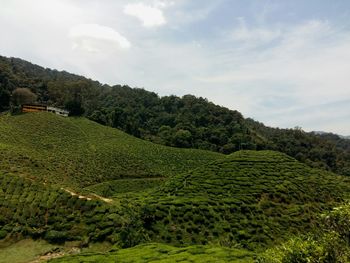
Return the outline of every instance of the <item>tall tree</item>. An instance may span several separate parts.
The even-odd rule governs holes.
[[[25,104],[33,103],[36,101],[37,97],[30,89],[26,88],[18,88],[14,90],[12,94],[12,101],[13,105],[18,106]]]

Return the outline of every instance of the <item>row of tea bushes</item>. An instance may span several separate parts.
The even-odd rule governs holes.
[[[158,242],[166,242],[178,245],[215,243],[231,246],[237,244],[250,248],[262,247],[283,239],[292,233],[298,233],[308,231],[319,224],[319,214],[330,209],[349,197],[350,191],[349,178],[311,168],[282,153],[267,151],[242,151],[231,155],[224,159],[216,161],[187,173],[170,178],[160,189],[154,192],[143,209],[143,218],[145,227],[149,232],[152,239]]]
[[[117,206],[113,204],[108,204],[100,200],[81,197],[72,194],[62,189],[51,187],[17,176],[9,174],[0,174],[0,238],[13,235],[29,236],[35,238],[43,238],[51,242],[58,243],[64,242],[70,240],[77,240],[83,243],[102,241],[109,241],[113,243],[120,243],[123,247],[125,243],[130,243],[130,235],[134,232],[131,230],[137,222],[137,209],[133,209],[130,204],[127,203]]]

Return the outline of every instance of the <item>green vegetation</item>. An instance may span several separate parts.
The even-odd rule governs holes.
[[[68,106],[74,116],[83,114],[90,119],[102,124],[120,129],[132,135],[164,145],[188,148],[194,148],[229,153],[243,149],[272,150],[283,152],[313,167],[326,169],[344,175],[350,175],[350,141],[331,134],[320,135],[304,132],[300,129],[278,129],[266,127],[261,123],[248,119],[244,119],[240,113],[214,104],[202,98],[186,95],[181,98],[174,96],[160,97],[155,93],[120,85],[110,86],[76,75],[43,68],[20,59],[0,57],[0,112],[7,110],[16,103],[11,100],[11,94],[18,88],[28,88],[36,95],[38,102],[61,107]]]
[[[291,234],[302,233],[311,229],[320,223],[319,214],[330,209],[349,196],[350,186],[348,179],[331,173],[311,168],[286,155],[270,151],[241,151],[231,155],[224,159],[216,161],[187,173],[173,177],[164,184],[161,189],[152,194],[153,199],[149,198],[143,208],[144,227],[148,230],[150,238],[157,242],[164,242],[178,245],[201,244],[217,244],[227,246],[233,246],[238,245],[252,249],[274,244]]]
[[[54,183],[78,189],[96,184],[118,179],[137,178],[152,178],[167,177],[193,169],[206,163],[225,157],[217,153],[206,151],[186,149],[180,149],[158,145],[132,137],[116,129],[109,128],[83,118],[65,118],[49,113],[30,113],[16,116],[0,116],[0,171],[9,172],[39,181],[49,183]],[[139,185],[138,181],[129,181],[129,186],[133,182]],[[125,181],[120,182],[125,185]]]
[[[122,179],[111,181],[105,182],[98,184],[85,188],[89,192],[97,194],[104,197],[114,197],[120,194],[137,192],[141,192],[149,189],[153,189],[160,186],[165,182],[165,178],[143,178],[139,179]]]
[[[25,239],[27,240],[22,240],[18,242],[4,246],[4,244],[0,244],[0,263],[26,263],[34,260],[40,255],[44,254],[53,250],[53,249],[57,247],[44,241],[34,241],[31,239]]]
[[[92,199],[82,196],[74,195],[63,189],[52,187],[10,174],[0,175],[0,227],[1,239],[8,237],[22,237],[41,238],[53,243],[63,243],[67,241],[79,241],[79,246],[84,246],[91,242],[109,241],[111,243],[115,243],[122,247],[134,245],[142,241],[147,237],[138,226],[141,224],[137,207],[132,206],[125,199],[122,204],[118,205],[113,203],[109,204],[97,199]]]
[[[346,263],[350,261],[350,205],[348,202],[347,204],[337,207],[322,216],[322,223],[318,229],[315,229],[313,233],[305,234],[301,236],[293,238],[279,246],[269,249],[259,256],[258,263],[292,263],[297,262],[304,263]]]
[[[90,253],[65,257],[48,261],[54,263],[64,263],[99,262],[112,263],[116,262],[125,263],[141,263],[152,262],[156,263],[187,262],[196,262],[200,263],[211,262],[217,262],[248,263],[253,262],[253,258],[254,254],[248,251],[240,249],[233,249],[204,246],[199,245],[181,248],[176,248],[168,245],[160,244],[144,244],[132,248],[116,250],[113,250],[107,253]]]
[[[243,117],[240,113],[213,104],[202,98],[186,95],[181,98],[174,96],[162,97],[142,89],[132,89],[126,86],[109,86],[75,75],[42,68],[21,60],[0,57],[0,112],[10,110],[15,113],[21,103],[34,101],[69,108],[74,116],[83,115],[95,122],[80,117],[64,118],[48,113],[21,114],[13,116],[0,114],[0,238],[3,242],[31,238],[37,241],[24,241],[0,250],[0,259],[15,262],[32,258],[49,250],[52,246],[42,240],[61,246],[72,241],[82,254],[52,260],[52,262],[172,262],[179,261],[202,262],[252,262],[258,253],[268,249],[257,258],[260,263],[325,262],[349,262],[350,248],[349,204],[330,210],[350,197],[350,178],[327,172],[327,170],[350,176],[350,142],[335,135],[306,133],[300,129],[275,129]],[[108,253],[100,248],[114,245]],[[174,148],[169,146],[203,149],[202,150]],[[238,151],[242,149],[252,149],[261,151]],[[11,255],[15,248],[19,255]],[[11,253],[6,258],[1,253]],[[131,135],[148,140],[137,139]]]

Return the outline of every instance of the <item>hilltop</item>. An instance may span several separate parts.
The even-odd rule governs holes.
[[[207,151],[187,149],[181,149],[159,145],[136,138],[116,129],[101,125],[84,118],[65,118],[49,113],[29,113],[15,116],[0,116],[0,171],[8,172],[41,182],[55,184],[80,190],[85,187],[104,182],[120,179],[151,178],[164,178],[187,171],[217,159],[224,158],[221,154]],[[157,184],[156,179],[152,183]]]
[[[10,109],[11,96],[16,88],[28,88],[37,98],[37,102],[60,107],[76,105],[80,109],[85,111],[84,116],[96,122],[122,130],[134,136],[160,144],[177,147],[203,149],[228,154],[242,149],[259,150],[273,150],[283,152],[310,166],[332,171],[339,174],[350,175],[350,142],[337,136],[320,135],[305,132],[300,129],[281,129],[267,127],[263,124],[243,117],[241,113],[233,109],[228,109],[210,102],[204,98],[187,95],[179,97],[173,95],[161,97],[154,93],[142,89],[119,85],[109,86],[87,78],[66,72],[48,69],[17,58],[0,57],[0,112]]]

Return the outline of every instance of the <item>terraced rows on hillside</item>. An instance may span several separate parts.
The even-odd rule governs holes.
[[[14,116],[0,116],[0,171],[18,174],[43,182],[62,184],[79,189],[95,184],[122,178],[142,178],[167,177],[193,169],[207,163],[224,157],[224,155],[207,151],[174,148],[162,146],[141,140],[114,129],[103,126],[83,118],[65,118],[49,113],[33,113]]]
[[[0,116],[0,240],[8,236],[42,238],[51,242],[78,241],[82,246],[91,242],[108,241],[120,247],[130,247],[145,241],[164,243],[178,246],[201,245],[240,247],[252,250],[269,246],[284,240],[288,235],[302,233],[319,224],[319,215],[337,205],[350,196],[350,180],[342,176],[311,168],[282,153],[267,151],[240,151],[228,156],[205,151],[179,149],[157,145],[135,138],[117,130],[102,126],[82,118],[63,118],[49,113],[37,113],[15,116]],[[175,253],[191,257],[191,252],[174,249]],[[121,255],[113,252],[102,257],[114,259]],[[113,198],[108,204],[96,195]],[[69,193],[68,189],[90,197],[81,197]]]
[[[197,245],[183,248],[178,248],[163,244],[156,243],[154,244],[145,244],[126,249],[116,249],[106,253],[88,253],[80,255],[76,255],[55,259],[49,262],[56,263],[70,263],[93,262],[116,263],[114,262],[127,263],[147,263],[149,262],[156,263],[191,262],[196,263],[223,263],[227,262],[234,263],[253,263],[254,253],[241,249],[232,249]]]
[[[137,209],[131,209],[126,201],[123,205],[108,204],[96,198],[84,198],[71,194],[66,190],[41,184],[12,174],[0,174],[0,240],[7,236],[16,237],[22,237],[42,238],[51,242],[57,243],[74,240],[80,242],[82,246],[90,242],[107,241],[114,243],[118,243],[122,246],[130,243],[128,230],[137,220],[138,216]]]
[[[214,243],[231,246],[237,244],[250,248],[265,246],[283,239],[289,233],[305,232],[318,224],[319,214],[331,208],[349,196],[350,192],[350,184],[348,179],[334,174],[310,168],[283,154],[270,151],[242,151],[231,155],[223,160],[216,161],[187,173],[173,177],[158,191],[149,200],[143,211],[145,226],[154,241],[171,243],[177,245]]]

